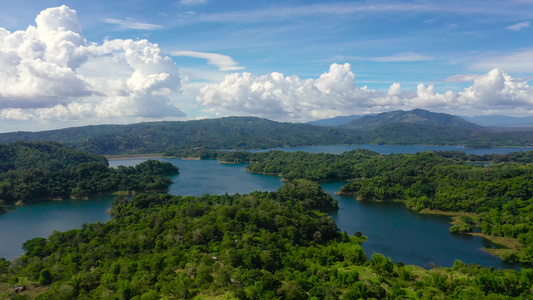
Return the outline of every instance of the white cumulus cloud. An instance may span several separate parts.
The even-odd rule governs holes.
[[[393,83],[387,93],[356,85],[356,79],[350,64],[331,64],[328,72],[323,73],[319,78],[303,80],[296,76],[288,76],[275,72],[259,76],[249,73],[236,73],[228,75],[220,84],[210,84],[201,88],[197,100],[200,105],[245,115],[252,114],[278,120],[305,121],[342,115],[347,115],[370,111],[374,112],[401,109],[425,108],[461,112],[475,110],[480,111],[500,108],[533,110],[533,90],[526,81],[513,78],[499,69],[495,69],[486,74],[457,76],[449,81],[474,81],[471,86],[459,92],[448,91],[441,93],[437,92],[434,85],[419,84],[416,91],[403,91],[400,83]]]
[[[163,55],[157,44],[144,40],[107,40],[100,44],[87,42],[83,36],[76,12],[66,6],[45,9],[36,17],[36,25],[23,30],[12,32],[0,27],[0,110],[0,119],[26,120],[31,119],[48,119],[59,120],[129,116],[135,117],[156,118],[169,116],[180,117],[185,115],[180,109],[173,105],[168,97],[181,90],[181,78],[177,66],[170,57]]]

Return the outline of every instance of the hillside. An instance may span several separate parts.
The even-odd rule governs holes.
[[[146,153],[154,153],[163,152],[170,149],[190,149],[196,147],[201,147],[209,149],[240,149],[267,148],[323,144],[354,144],[361,143],[361,133],[350,129],[320,127],[307,124],[283,123],[252,117],[228,117],[226,118],[199,120],[179,122],[162,122],[142,123],[127,125],[105,125],[78,127],[39,132],[17,132],[0,134],[0,142],[7,143],[18,140],[27,141],[41,141],[46,140],[59,142],[75,148],[99,154]]]
[[[533,117],[515,117],[500,115],[489,115],[485,116],[473,116],[475,117],[459,116],[468,121],[481,126],[502,127],[518,127],[525,126],[529,127],[533,126]]]
[[[306,123],[311,125],[320,126],[330,127],[333,126],[341,126],[345,125],[351,121],[358,119],[367,115],[352,115],[348,116],[339,116],[331,118],[326,119],[322,119]]]
[[[351,121],[344,126],[348,128],[368,131],[395,123],[424,125],[446,127],[452,127],[470,130],[486,130],[484,127],[474,124],[455,116],[442,113],[436,113],[420,109],[415,109],[411,111],[393,111],[370,116],[365,116]]]
[[[409,112],[398,111],[371,116],[365,116],[350,122],[347,126],[333,127],[314,126],[309,124],[279,122],[253,117],[236,117],[176,122],[156,122],[125,125],[103,125],[78,127],[38,132],[16,132],[0,134],[0,143],[8,143],[19,140],[24,141],[55,141],[74,148],[98,154],[133,154],[160,153],[179,150],[191,150],[198,147],[208,150],[225,149],[251,149],[340,144],[387,144],[404,145],[408,144],[443,145],[465,145],[473,147],[510,146],[533,146],[533,131],[515,130],[509,128],[505,132],[476,125],[454,116],[417,109]]]

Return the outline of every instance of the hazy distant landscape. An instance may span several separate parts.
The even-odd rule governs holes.
[[[201,148],[213,150],[220,149],[253,149],[317,145],[352,144],[426,145],[461,145],[470,147],[519,146],[533,146],[533,131],[507,129],[503,132],[492,127],[484,127],[455,116],[417,109],[410,111],[396,111],[357,118],[337,126],[318,126],[310,124],[279,122],[252,117],[232,117],[194,121],[141,123],[128,125],[103,125],[69,128],[49,131],[0,133],[0,142],[8,143],[19,140],[24,141],[56,141],[75,148],[98,154],[125,154],[160,153],[171,150]]]

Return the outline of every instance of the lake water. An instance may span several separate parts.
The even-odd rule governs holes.
[[[335,196],[339,201],[340,210],[330,214],[342,230],[352,234],[358,230],[368,237],[368,241],[361,244],[369,257],[375,251],[390,257],[396,262],[401,261],[407,264],[415,264],[425,267],[432,265],[451,266],[454,260],[459,259],[467,263],[474,263],[486,266],[514,268],[519,266],[503,263],[500,259],[482,251],[482,247],[491,246],[490,242],[482,238],[449,233],[449,217],[418,214],[407,209],[400,203],[359,202],[350,197]],[[105,212],[110,206],[112,196],[88,200],[75,200],[53,201],[18,207],[13,211],[0,216],[0,239],[5,242],[0,243],[0,257],[12,258],[22,253],[21,246],[26,240],[36,237],[46,237],[55,230],[63,231],[80,227],[83,222],[107,221],[111,217]],[[206,194],[245,194],[255,190],[264,191],[275,191],[283,184],[278,177],[254,174],[245,171],[246,164],[221,164],[215,160],[198,160],[160,159],[180,166],[180,174],[172,177],[174,183],[168,188],[171,194],[200,196]],[[393,153],[413,153],[427,150],[436,151],[458,150],[481,155],[491,153],[506,153],[530,149],[519,148],[466,149],[458,147],[426,146],[415,146],[338,145],[334,146],[298,147],[280,150],[336,153],[363,148],[386,154]],[[109,166],[128,165],[136,165],[145,159],[111,160]],[[331,193],[337,192],[344,183],[334,182],[321,185],[325,190]]]

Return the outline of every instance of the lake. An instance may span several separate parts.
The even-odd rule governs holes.
[[[451,266],[454,260],[459,259],[467,263],[474,263],[486,266],[514,268],[519,266],[505,263],[500,259],[482,251],[484,246],[493,246],[490,242],[482,238],[449,233],[449,218],[444,216],[426,215],[418,214],[407,209],[400,203],[359,202],[350,197],[335,196],[339,201],[340,209],[330,214],[342,230],[352,234],[356,231],[360,231],[370,239],[362,245],[369,257],[375,251],[390,257],[396,262],[401,261],[407,264],[415,264],[425,267],[432,265]],[[21,246],[26,240],[36,237],[46,237],[55,230],[63,231],[80,227],[83,222],[107,221],[111,217],[105,212],[109,207],[113,197],[109,196],[88,200],[71,200],[46,202],[18,207],[13,211],[0,216],[0,237],[3,242],[0,247],[0,257],[12,258],[22,253]],[[200,196],[206,194],[245,194],[255,190],[264,191],[273,191],[282,186],[281,178],[245,172],[246,164],[221,164],[215,160],[187,160],[162,158],[161,161],[168,161],[180,167],[180,174],[172,177],[174,182],[169,188],[169,193],[174,194]],[[424,151],[441,151],[458,150],[479,155],[491,153],[506,153],[530,149],[522,148],[469,149],[458,147],[429,146],[341,145],[333,146],[297,147],[280,150],[336,153],[363,148],[386,154],[393,153],[412,153]],[[110,166],[127,165],[136,165],[145,159],[110,160]],[[345,183],[335,182],[322,185],[325,190],[333,194]]]

